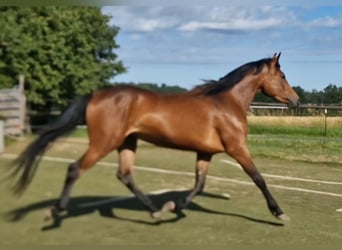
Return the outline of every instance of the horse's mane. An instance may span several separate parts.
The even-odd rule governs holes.
[[[267,58],[256,61],[247,63],[237,68],[218,80],[208,80],[204,82],[204,84],[199,85],[195,87],[187,93],[194,95],[204,95],[208,96],[213,95],[226,91],[230,89],[241,81],[245,77],[250,74],[256,75],[261,72],[264,65],[272,60],[271,58]]]

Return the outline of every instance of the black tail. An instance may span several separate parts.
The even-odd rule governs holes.
[[[49,145],[53,142],[59,137],[63,135],[67,134],[74,130],[81,118],[85,119],[85,114],[86,108],[92,96],[90,93],[81,97],[72,103],[62,115],[56,121],[49,125],[39,134],[38,138],[29,145],[18,157],[14,162],[14,169],[11,175],[12,177],[19,175],[18,179],[14,187],[14,192],[18,194],[23,192],[27,187],[30,183],[35,173],[41,158],[47,149]]]

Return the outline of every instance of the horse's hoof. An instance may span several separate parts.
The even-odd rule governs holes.
[[[226,193],[222,193],[222,197],[228,200],[232,199],[231,198],[230,194]]]
[[[44,216],[44,221],[48,221],[52,220],[55,216],[55,213],[53,208],[49,208],[51,209],[46,210]]]
[[[63,214],[61,213],[66,213],[66,210],[57,210],[56,207],[51,207],[50,209],[46,210],[44,217],[44,221],[56,220],[57,219]]]
[[[161,210],[163,212],[171,212],[175,210],[176,206],[175,202],[173,201],[167,201],[163,206]]]
[[[153,219],[160,220],[161,220],[161,211],[157,211],[152,213],[151,212],[151,216]]]
[[[277,216],[278,218],[279,219],[283,221],[290,221],[290,218],[284,213],[282,214],[281,214]]]
[[[154,219],[159,220],[161,220],[162,216],[162,213],[171,212],[175,210],[176,206],[175,202],[171,201],[169,201],[165,203],[164,204],[160,210],[155,212],[151,213],[151,217]]]

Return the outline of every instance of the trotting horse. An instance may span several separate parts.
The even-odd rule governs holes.
[[[162,210],[176,212],[185,208],[195,196],[203,191],[210,161],[215,154],[225,152],[236,160],[250,177],[261,191],[265,198],[270,212],[278,218],[284,220],[288,219],[271,194],[264,180],[252,160],[246,145],[247,137],[247,111],[258,90],[291,107],[298,107],[300,98],[290,86],[280,68],[279,59],[280,53],[269,58],[247,63],[237,68],[218,80],[206,82],[185,93],[177,94],[164,94],[156,93],[130,86],[118,86],[102,90],[83,96],[70,105],[57,121],[48,126],[19,156],[16,160],[13,175],[19,175],[14,191],[23,192],[32,179],[42,156],[51,144],[59,137],[72,131],[81,119],[85,119],[88,131],[89,141],[89,147],[82,157],[69,166],[64,186],[60,197],[55,206],[50,209],[50,215],[54,218],[67,207],[71,190],[75,182],[82,174],[93,166],[102,158],[112,151],[117,149],[119,156],[119,167],[117,173],[117,178],[126,185],[150,212],[152,217],[159,218]],[[158,209],[152,202],[149,197],[142,192],[134,182],[132,175],[138,139],[152,143],[159,146],[197,152],[195,185],[186,197],[177,203],[170,201],[165,204],[162,209]]]

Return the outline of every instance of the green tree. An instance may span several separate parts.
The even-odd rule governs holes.
[[[108,24],[110,17],[102,14],[99,7],[40,6],[38,7],[0,7],[0,44],[5,45],[1,46],[0,57],[0,87],[11,87],[17,84],[16,79],[19,74],[23,74],[25,78],[25,87],[28,100],[32,104],[38,106],[65,105],[69,99],[73,99],[77,96],[87,93],[109,84],[109,80],[117,74],[126,72],[122,62],[117,60],[117,55],[113,52],[118,46],[114,40],[120,28]]]
[[[308,99],[307,93],[302,87],[298,86],[294,86],[293,88],[297,94],[300,98],[301,103],[307,103],[307,99]]]
[[[324,103],[327,104],[337,104],[342,103],[342,87],[337,87],[337,86],[333,84],[329,84],[325,89],[324,87],[323,94]]]
[[[313,89],[310,94],[310,99],[309,103],[320,105],[322,105],[324,103],[323,92],[321,91],[319,91],[315,89]]]

